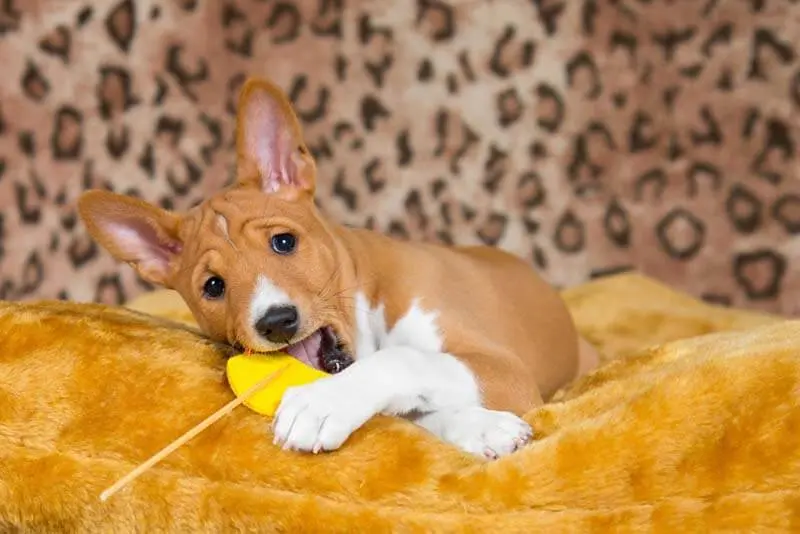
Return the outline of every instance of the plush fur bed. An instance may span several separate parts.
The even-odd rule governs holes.
[[[799,531],[800,519],[800,323],[752,313],[710,307],[637,275],[623,275],[595,282],[564,292],[582,332],[600,348],[608,361],[597,373],[559,393],[555,402],[526,416],[536,429],[538,441],[505,459],[490,463],[465,455],[400,419],[375,418],[338,452],[316,456],[278,451],[271,443],[267,420],[241,407],[103,504],[98,494],[112,482],[232,398],[223,373],[226,350],[198,336],[174,293],[153,293],[130,305],[140,311],[78,303],[0,303],[0,532],[219,532],[223,531],[348,532],[414,531],[579,532]],[[183,323],[142,313],[164,314]]]

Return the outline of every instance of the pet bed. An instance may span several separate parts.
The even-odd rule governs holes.
[[[174,293],[162,291],[146,295],[126,308],[64,302],[0,303],[0,531],[71,532],[277,532],[535,532],[583,532],[800,531],[800,322],[745,311],[716,308],[672,291],[644,277],[627,274],[597,281],[563,292],[581,332],[600,349],[606,362],[597,372],[559,392],[554,402],[525,416],[537,431],[536,442],[494,463],[466,455],[404,420],[378,417],[356,432],[340,451],[319,455],[283,452],[271,444],[268,420],[244,408],[235,410],[103,504],[97,498],[104,488],[232,398],[224,378],[224,357],[230,350],[202,338]]]

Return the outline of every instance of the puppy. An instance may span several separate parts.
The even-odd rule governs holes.
[[[269,81],[250,79],[240,93],[237,121],[237,182],[184,214],[171,213],[140,200],[99,190],[86,192],[79,200],[79,212],[90,234],[117,259],[128,263],[144,280],[179,291],[202,329],[213,338],[260,352],[283,350],[310,365],[331,373],[328,378],[286,391],[273,422],[274,441],[286,449],[316,452],[334,450],[376,413],[403,416],[463,450],[492,459],[509,454],[532,439],[532,429],[519,417],[596,363],[596,353],[579,339],[563,300],[523,260],[497,249],[482,247],[451,247],[400,241],[367,230],[346,228],[323,217],[313,203],[317,168],[302,138],[300,125],[285,95]]]

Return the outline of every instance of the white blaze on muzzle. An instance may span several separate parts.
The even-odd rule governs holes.
[[[288,295],[264,275],[259,275],[255,285],[249,308],[249,327],[253,328],[260,318],[264,316],[270,308],[278,306],[292,306],[294,305]]]

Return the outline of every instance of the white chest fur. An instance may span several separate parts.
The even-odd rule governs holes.
[[[384,304],[372,305],[362,293],[355,298],[356,316],[355,362],[341,373],[286,392],[274,422],[275,440],[286,448],[315,451],[336,449],[359,427],[372,416],[378,414],[407,416],[418,425],[467,451],[492,458],[511,453],[530,439],[532,432],[527,423],[510,413],[492,411],[482,407],[478,384],[471,370],[453,355],[443,352],[443,339],[437,322],[438,312],[424,310],[419,299],[413,300],[404,314],[391,327],[387,324]]]
[[[356,326],[355,355],[357,359],[368,357],[378,350],[394,347],[403,347],[412,348],[424,353],[437,353],[442,352],[443,346],[442,336],[438,325],[438,312],[423,310],[419,299],[414,299],[406,312],[390,327],[386,324],[385,308],[382,303],[373,307],[363,293],[358,293],[355,298],[356,306]]]

